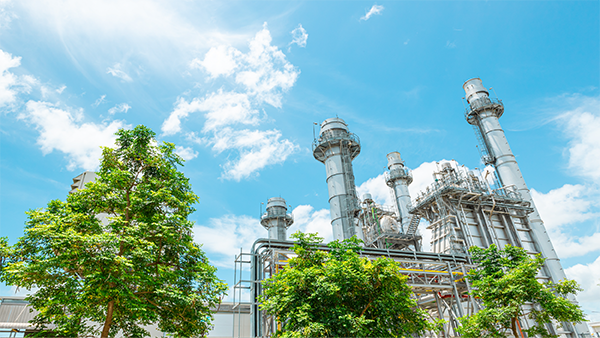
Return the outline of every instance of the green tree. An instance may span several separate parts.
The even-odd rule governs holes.
[[[43,209],[29,211],[24,235],[12,248],[4,241],[0,242],[2,261],[1,281],[27,289],[38,288],[26,298],[39,313],[32,322],[42,327],[50,323],[56,325],[55,333],[65,336],[77,336],[101,333],[101,337],[112,337],[120,331],[127,337],[141,337],[149,335],[141,326],[156,323],[162,331],[174,333],[180,338],[206,334],[210,327],[212,316],[209,308],[218,304],[226,289],[225,284],[215,276],[216,271],[198,245],[193,242],[192,233],[193,222],[187,220],[198,198],[192,191],[189,181],[177,168],[183,161],[174,151],[174,145],[170,143],[157,144],[154,132],[142,125],[132,130],[118,130],[115,148],[104,148],[97,179],[67,197],[66,201],[53,200]],[[100,328],[94,328],[90,322],[101,323]],[[101,221],[105,214],[108,220]]]
[[[478,264],[480,268],[470,271],[467,278],[471,281],[473,288],[472,295],[482,301],[484,309],[471,316],[461,318],[461,326],[458,331],[465,337],[505,337],[510,330],[515,337],[523,337],[520,331],[519,318],[529,318],[536,324],[530,328],[520,330],[530,337],[537,335],[544,337],[555,337],[547,330],[546,325],[554,320],[560,322],[581,322],[585,320],[584,315],[579,306],[570,302],[566,296],[582,290],[574,280],[563,280],[556,284],[551,282],[541,283],[536,278],[545,261],[539,254],[534,257],[529,256],[524,249],[508,245],[502,251],[493,245],[486,249],[471,246],[470,251],[474,262]],[[523,305],[528,303],[534,304],[525,311]]]
[[[298,255],[290,259],[284,269],[262,283],[264,289],[263,294],[259,299],[261,309],[276,317],[282,325],[281,329],[276,333],[276,337],[402,337],[416,333],[421,333],[434,328],[435,324],[427,321],[427,314],[418,308],[410,288],[406,283],[406,277],[399,273],[397,263],[388,258],[382,257],[372,261],[358,255],[361,241],[355,238],[329,243],[330,252],[318,250],[318,244],[323,240],[316,235],[297,232],[291,236],[297,240],[293,251]]]

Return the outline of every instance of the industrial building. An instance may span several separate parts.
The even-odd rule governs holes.
[[[505,113],[502,100],[492,99],[478,77],[465,82],[463,86],[468,104],[464,115],[467,123],[473,125],[484,165],[494,168],[484,175],[480,172],[466,169],[455,162],[444,163],[433,173],[434,183],[416,196],[410,196],[408,188],[413,179],[411,170],[406,167],[400,153],[391,148],[387,158],[387,170],[384,175],[386,183],[394,199],[394,205],[386,206],[375,203],[370,195],[357,196],[352,162],[361,152],[360,138],[353,134],[344,120],[337,117],[328,119],[321,123],[319,136],[315,138],[312,149],[315,159],[324,164],[334,239],[344,240],[356,235],[366,243],[360,255],[368,258],[389,257],[398,262],[400,271],[406,275],[419,306],[429,312],[432,317],[447,320],[442,333],[428,333],[432,337],[457,337],[458,318],[472,314],[480,308],[480,303],[469,295],[470,285],[464,275],[475,266],[470,261],[468,250],[470,246],[487,247],[494,244],[501,248],[509,244],[524,248],[531,255],[540,254],[547,260],[539,279],[557,282],[566,278],[565,274],[498,119]],[[216,314],[215,328],[209,337],[268,337],[277,329],[277,319],[261,311],[256,300],[262,291],[261,281],[275,274],[284,267],[288,258],[293,254],[293,242],[287,241],[287,230],[294,222],[285,200],[281,196],[268,199],[265,212],[259,222],[267,230],[268,238],[257,240],[250,252],[242,252],[236,256],[233,291],[234,303],[224,305]],[[592,337],[586,324],[561,323],[563,327],[551,326],[550,331],[565,338]],[[431,234],[431,252],[422,252],[422,237],[417,227],[423,220]],[[73,189],[81,188],[93,173],[85,173],[74,179]],[[250,304],[241,300],[244,292],[250,292]],[[0,306],[0,317],[7,308],[3,302]],[[531,324],[524,320],[519,324],[527,329]],[[11,323],[0,323],[0,327],[10,328]]]
[[[378,206],[369,195],[357,197],[352,161],[359,155],[361,148],[359,137],[350,132],[348,125],[338,117],[325,120],[313,144],[313,156],[325,166],[334,240],[341,240],[356,236],[364,240],[365,246],[361,254],[366,257],[387,256],[397,261],[414,292],[419,306],[435,317],[446,320],[442,334],[430,333],[430,336],[443,337],[460,336],[456,329],[459,317],[470,315],[479,309],[479,302],[469,295],[470,284],[463,277],[472,266],[467,250],[472,246],[486,248],[493,244],[501,248],[508,244],[524,248],[531,255],[541,254],[546,260],[539,280],[557,282],[566,278],[565,274],[498,119],[504,114],[504,105],[500,99],[491,99],[480,78],[473,78],[463,84],[468,106],[464,114],[466,121],[473,126],[484,165],[492,167],[485,176],[478,171],[468,170],[454,162],[444,163],[433,173],[434,183],[416,196],[409,196],[408,187],[413,179],[410,169],[406,168],[399,153],[394,151],[387,155],[388,164],[385,179],[394,197],[394,206]],[[252,337],[269,336],[277,329],[277,320],[261,311],[255,299],[261,292],[260,281],[270,277],[284,267],[286,258],[292,255],[292,242],[282,241],[281,232],[274,233],[269,227],[269,239],[258,240],[250,253],[241,253],[236,259],[236,269],[240,274],[245,263],[250,265],[251,280],[239,278],[234,286],[234,290],[250,289],[251,294]],[[561,323],[547,327],[549,331],[562,337],[592,337],[585,323]],[[421,251],[421,237],[417,229],[421,220],[425,220],[431,233],[431,253]],[[530,328],[529,320],[522,320],[520,324],[522,328]],[[278,229],[283,230],[286,223],[281,221]]]

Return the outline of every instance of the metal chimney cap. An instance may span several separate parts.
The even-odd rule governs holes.
[[[284,199],[280,197],[274,197],[268,199],[266,208],[268,209],[272,207],[282,207],[286,209],[287,211],[287,205],[285,199]]]
[[[395,152],[388,153],[386,157],[387,157],[388,161],[388,169],[389,169],[394,165],[404,165],[404,161],[403,161],[399,152],[395,151]]]
[[[341,129],[347,132],[349,131],[347,123],[342,119],[337,117],[333,118],[325,119],[321,125],[321,133],[328,130],[335,129]]]
[[[487,89],[483,86],[482,81],[480,78],[473,78],[463,83],[463,88],[466,94],[466,98],[468,103],[470,103],[470,100],[472,96],[478,93],[485,93],[487,97],[489,93]]]
[[[369,193],[365,193],[363,196],[363,200],[366,201],[372,201],[373,199],[372,200],[372,195]]]

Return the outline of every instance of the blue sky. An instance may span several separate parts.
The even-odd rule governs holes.
[[[15,242],[22,233],[26,210],[44,207],[49,200],[66,198],[72,178],[98,165],[99,147],[112,144],[116,129],[144,124],[156,131],[160,140],[174,142],[187,161],[183,169],[201,200],[192,218],[196,223],[195,234],[224,279],[232,282],[233,255],[267,233],[257,222],[262,202],[273,196],[283,196],[294,209],[295,223],[291,230],[318,231],[329,239],[331,235],[324,167],[311,156],[313,123],[339,115],[361,139],[362,151],[353,164],[359,192],[371,192],[380,203],[391,202],[381,175],[389,152],[398,150],[415,174],[412,195],[428,184],[436,161],[453,159],[471,168],[481,167],[474,134],[464,117],[462,82],[477,76],[505,102],[505,113],[500,120],[567,273],[586,289],[579,298],[592,319],[600,320],[600,286],[600,98],[600,6],[598,1],[266,1],[58,1],[0,0],[0,234]],[[4,286],[1,294],[12,294],[12,288]]]

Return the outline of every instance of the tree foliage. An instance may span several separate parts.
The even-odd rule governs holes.
[[[274,316],[282,323],[281,329],[276,333],[276,337],[402,337],[434,328],[434,324],[426,320],[427,314],[418,308],[410,288],[406,283],[406,277],[399,273],[397,263],[388,258],[382,257],[372,261],[358,255],[361,241],[355,238],[329,243],[330,252],[318,250],[318,244],[323,240],[316,235],[297,232],[291,236],[297,240],[293,251],[298,255],[290,259],[284,269],[263,282],[264,294],[260,297],[261,309]]]
[[[39,289],[26,298],[39,313],[33,323],[43,326],[50,323],[56,325],[55,333],[65,336],[77,336],[101,333],[102,337],[115,336],[120,330],[126,337],[141,337],[149,335],[141,326],[156,323],[162,331],[174,333],[184,338],[207,333],[212,318],[209,307],[217,305],[227,286],[215,276],[216,269],[210,265],[204,253],[192,238],[192,222],[187,219],[199,198],[192,192],[190,183],[177,168],[183,161],[174,151],[174,145],[170,143],[157,144],[154,133],[143,125],[134,129],[117,131],[116,148],[104,148],[97,179],[67,197],[66,201],[53,200],[43,209],[29,211],[24,235],[12,248],[4,241],[1,246],[2,266],[1,279],[9,285]],[[93,326],[91,322],[100,323],[100,328]],[[104,214],[108,220],[102,221]]]
[[[471,282],[473,287],[472,295],[482,301],[484,308],[473,316],[461,318],[462,326],[458,329],[464,337],[505,337],[510,330],[515,337],[521,337],[518,320],[524,318],[529,318],[536,324],[528,329],[523,328],[522,332],[531,337],[538,335],[545,337],[553,337],[545,325],[553,321],[564,322],[580,322],[584,320],[584,315],[579,306],[570,302],[566,296],[582,290],[574,280],[563,280],[556,284],[551,282],[541,283],[536,278],[545,261],[539,254],[534,257],[529,256],[524,249],[508,245],[502,251],[493,245],[486,249],[471,247],[470,252],[474,261],[480,267],[469,273],[468,278]],[[523,307],[527,303],[533,304],[533,306]]]

